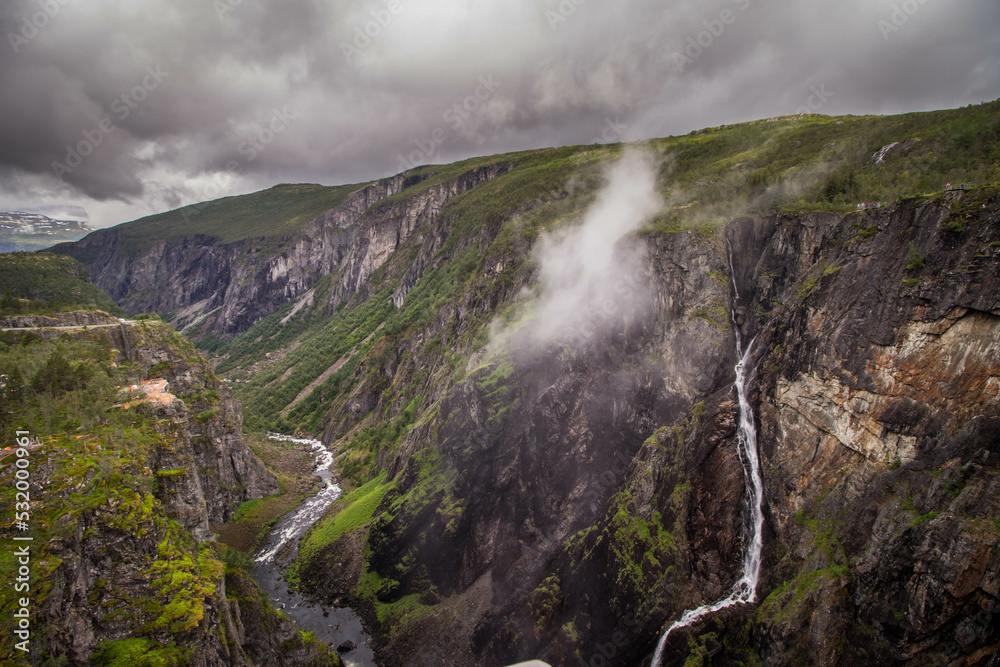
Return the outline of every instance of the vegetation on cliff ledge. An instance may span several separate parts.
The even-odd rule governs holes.
[[[46,314],[72,310],[100,310],[116,315],[124,315],[124,311],[97,287],[90,282],[89,273],[86,267],[70,257],[48,253],[19,252],[0,255],[0,316],[31,314]]]

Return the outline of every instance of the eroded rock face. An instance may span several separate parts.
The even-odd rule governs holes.
[[[997,492],[1000,350],[1000,277],[995,256],[998,234],[996,202],[981,211],[961,235],[943,230],[950,203],[917,206],[902,204],[811,228],[781,217],[756,224],[774,231],[743,269],[754,297],[747,328],[759,330],[768,351],[759,359],[761,440],[771,523],[776,533],[767,573],[769,598],[758,611],[756,631],[758,651],[768,664],[792,664],[799,655],[823,665],[850,659],[887,664],[945,664],[962,657],[970,665],[993,653],[998,640],[995,571],[1000,565]],[[787,247],[811,247],[814,261],[804,275],[783,258]],[[729,237],[739,243],[741,230],[733,229]],[[804,238],[824,238],[812,247]]]
[[[130,364],[154,379],[135,385],[150,392],[123,393],[123,403],[109,409],[135,416],[135,425],[103,443],[74,456],[62,451],[65,441],[40,449],[33,459],[33,488],[44,489],[34,506],[37,515],[54,517],[45,539],[33,542],[33,555],[44,575],[32,578],[34,626],[32,654],[73,665],[92,665],[103,643],[129,640],[147,648],[175,645],[186,652],[185,663],[201,667],[340,665],[340,660],[303,641],[297,629],[273,610],[246,574],[238,571],[224,573],[208,522],[225,520],[244,501],[276,493],[280,485],[242,439],[239,407],[203,357],[162,322],[119,323],[107,327],[39,330],[32,334],[110,343],[113,363]],[[26,326],[78,326],[84,320],[72,312],[21,323]],[[104,482],[94,487],[95,468],[86,462],[102,457]],[[111,483],[115,474],[135,476],[119,488]],[[97,314],[85,322],[111,324]],[[85,441],[93,435],[74,435],[64,439]],[[0,650],[13,661],[7,643]],[[117,446],[128,452],[104,451]]]
[[[569,350],[501,346],[452,391],[443,396],[436,419],[416,427],[396,458],[384,461],[390,475],[400,474],[381,506],[395,508],[374,523],[366,541],[373,552],[362,566],[359,542],[341,541],[340,550],[327,551],[305,565],[303,583],[322,598],[351,597],[356,578],[344,578],[344,569],[323,573],[323,558],[352,562],[353,577],[363,576],[363,565],[394,584],[379,599],[388,604],[415,593],[428,601],[442,600],[439,613],[407,626],[385,625],[379,656],[392,664],[439,664],[440,652],[411,650],[414,636],[446,634],[448,650],[481,664],[505,664],[537,656],[564,657],[613,635],[620,619],[641,609],[644,616],[632,625],[647,635],[689,600],[723,591],[737,575],[743,471],[731,443],[736,431],[731,386],[736,347],[726,317],[730,296],[726,285],[711,275],[724,272],[727,258],[711,240],[691,233],[646,239],[641,277],[624,288],[643,301],[627,313],[612,307],[614,324]],[[619,655],[628,660],[641,657],[645,645],[634,642]],[[691,558],[685,548],[690,541],[703,557]],[[702,423],[716,425],[710,436],[700,436]],[[677,429],[650,438],[664,424]]]
[[[164,477],[165,501],[184,526],[200,541],[210,539],[209,522],[222,522],[228,519],[241,502],[278,493],[279,486],[276,479],[250,450],[241,436],[242,415],[227,386],[215,376],[207,362],[189,346],[159,344],[159,340],[169,335],[169,328],[158,322],[140,323],[109,330],[108,335],[117,343],[120,361],[135,363],[154,374],[152,379],[165,380],[172,394],[183,400],[155,406],[163,417],[162,433],[172,444],[158,450],[154,470],[185,470],[185,473]]]
[[[779,411],[779,427],[794,439],[792,432],[801,429],[799,439],[807,438],[807,433],[822,432],[833,436],[840,443],[874,462],[907,464],[916,461],[920,454],[915,433],[919,424],[932,418],[965,422],[1000,403],[1000,351],[996,343],[1000,338],[1000,317],[956,306],[945,318],[929,322],[909,322],[900,329],[896,344],[874,346],[872,358],[866,363],[864,371],[871,390],[844,383],[834,375],[816,373],[798,376],[793,382],[779,377],[776,388]]]
[[[404,174],[376,182],[351,194],[342,204],[313,220],[296,236],[277,239],[249,239],[227,244],[213,237],[195,235],[157,243],[137,254],[130,250],[119,229],[101,230],[61,251],[83,258],[89,266],[94,282],[131,313],[150,312],[175,312],[173,323],[178,329],[211,323],[217,335],[239,334],[289,301],[305,296],[323,276],[338,274],[338,279],[328,298],[332,309],[366,286],[369,278],[410,236],[419,224],[434,222],[444,205],[452,198],[506,172],[510,166],[502,163],[471,170],[452,182],[436,184],[403,201],[385,201],[416,182]],[[202,329],[188,331],[195,336]]]
[[[758,604],[718,614],[672,637],[665,664],[681,664],[693,651],[720,664],[761,659],[767,664],[984,664],[998,647],[1000,386],[1000,282],[998,201],[969,213],[960,234],[943,224],[961,202],[906,203],[853,215],[815,214],[734,219],[717,240],[686,233],[646,237],[649,313],[575,352],[473,359],[468,379],[441,394],[439,375],[424,385],[440,409],[416,425],[400,450],[379,460],[396,483],[378,507],[374,524],[325,550],[306,565],[303,583],[321,598],[350,598],[366,571],[384,582],[377,599],[388,604],[416,594],[429,611],[413,620],[380,625],[368,609],[385,658],[409,665],[435,664],[449,651],[488,666],[541,657],[552,664],[634,665],[650,657],[659,634],[685,610],[720,598],[739,576],[746,528],[744,478],[735,443],[735,342],[728,315],[732,307],[745,342],[754,338],[752,401],[757,416],[766,493],[765,558]],[[379,403],[377,391],[357,386],[351,399],[363,416]],[[427,633],[447,637],[445,654],[412,650]],[[347,418],[328,427],[327,439],[335,439],[358,423]],[[350,568],[325,575],[323,562],[350,562]]]

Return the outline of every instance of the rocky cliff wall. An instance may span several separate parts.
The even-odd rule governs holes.
[[[490,352],[484,339],[490,321],[516,315],[515,300],[534,279],[526,211],[559,205],[528,201],[508,218],[486,217],[460,239],[441,210],[445,202],[493,176],[489,169],[404,199],[388,193],[406,182],[361,191],[276,255],[262,252],[229,272],[223,298],[192,290],[184,323],[216,309],[233,332],[291,300],[334,307],[374,286],[392,289],[393,306],[402,314],[416,299],[429,310],[384,330],[374,320],[349,333],[358,340],[329,360],[323,381],[305,385],[298,399],[320,398],[316,426],[339,449],[341,470],[370,482],[347,514],[344,536],[311,552],[300,568],[302,588],[325,601],[351,600],[371,623],[386,662],[426,666],[451,661],[497,665],[538,657],[559,664],[641,664],[650,657],[660,632],[683,612],[724,595],[739,575],[746,525],[742,465],[735,446],[735,323],[745,342],[754,339],[752,402],[758,422],[765,488],[765,557],[758,603],[715,615],[671,638],[666,651],[670,665],[696,658],[722,664],[985,664],[997,654],[998,463],[998,200],[995,188],[913,199],[850,215],[823,212],[737,218],[717,232],[648,233],[630,240],[644,251],[634,281],[646,303],[633,317],[611,317],[618,323],[579,347]],[[331,276],[329,288],[309,294],[321,273]],[[464,281],[454,293],[440,286],[452,274]],[[447,268],[467,250],[469,271]],[[129,298],[153,298],[129,287]]]
[[[745,523],[742,465],[735,448],[734,340],[730,308],[746,342],[754,337],[752,401],[758,420],[766,492],[765,560],[758,604],[717,615],[671,638],[667,652],[670,665],[696,655],[722,662],[762,660],[766,663],[984,664],[997,649],[998,497],[996,493],[998,426],[998,202],[995,192],[974,191],[961,197],[915,200],[847,216],[825,213],[735,219],[717,237],[686,233],[644,236],[649,315],[578,350],[474,359],[463,382],[438,395],[442,375],[431,373],[421,390],[441,397],[395,452],[379,457],[392,480],[367,529],[317,553],[304,567],[304,587],[322,598],[347,596],[369,611],[387,659],[422,666],[456,654],[493,666],[539,656],[555,664],[638,664],[649,657],[661,630],[688,609],[723,596],[739,575]],[[359,388],[360,413],[378,412],[379,395]],[[395,387],[406,381],[410,361],[386,368]],[[327,433],[332,439],[357,433],[349,419]],[[433,650],[412,650],[427,635],[445,637]],[[415,600],[420,604],[404,618],[385,613]]]
[[[311,221],[299,234],[277,238],[250,239],[228,243],[214,237],[194,235],[166,241],[157,241],[137,252],[123,231],[115,228],[96,232],[64,251],[87,260],[94,282],[131,313],[152,312],[172,315],[172,323],[180,329],[198,324],[223,337],[242,332],[288,302],[308,293],[324,275],[335,279],[326,304],[332,309],[366,286],[368,279],[410,236],[420,224],[434,222],[445,202],[505,172],[510,166],[501,163],[471,170],[452,181],[417,188],[411,197],[395,197],[420,181],[404,174],[376,182],[353,193],[342,204]],[[187,333],[197,338],[204,330],[190,328]]]
[[[20,320],[21,329],[4,333],[4,344],[58,356],[73,352],[65,373],[94,363],[93,372],[127,380],[128,384],[105,395],[93,379],[84,387],[101,412],[93,428],[37,433],[42,446],[30,453],[31,489],[31,656],[67,665],[116,664],[125,659],[152,664],[188,664],[206,667],[248,665],[340,665],[337,657],[305,639],[287,619],[275,612],[243,571],[223,566],[208,522],[228,519],[241,503],[278,492],[278,482],[242,440],[240,408],[204,358],[163,322],[145,321],[127,324],[100,314],[71,313]],[[5,627],[0,659],[13,661],[16,655]],[[13,466],[2,467],[4,488],[13,488]],[[13,591],[0,598],[7,619]],[[5,496],[5,511],[13,512],[13,496]]]
[[[788,664],[807,654],[817,665],[856,661],[890,664],[983,664],[1000,640],[996,573],[1000,570],[997,479],[1000,438],[1000,309],[997,252],[1000,229],[996,196],[979,192],[926,202],[906,202],[840,219],[771,219],[760,225],[772,230],[759,253],[742,254],[753,296],[747,327],[760,330],[759,406],[770,524],[775,533],[769,579],[770,596],[760,608],[755,637],[762,657],[772,664]],[[798,247],[815,257],[810,265],[789,271],[788,249]],[[738,229],[729,234],[739,248]]]

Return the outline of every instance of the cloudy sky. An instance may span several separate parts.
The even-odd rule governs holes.
[[[960,106],[1000,98],[1000,0],[616,0],[3,0],[0,14],[0,210],[30,210],[60,217],[86,218],[98,228],[202,200],[262,189],[281,182],[351,183],[386,176],[414,165],[528,148],[681,134],[702,127],[812,110],[828,114],[892,113]]]

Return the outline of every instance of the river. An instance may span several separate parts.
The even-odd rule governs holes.
[[[255,558],[254,578],[262,590],[270,599],[274,607],[283,611],[302,629],[314,633],[319,641],[330,644],[335,648],[348,640],[358,645],[353,651],[339,654],[347,667],[377,667],[370,637],[365,631],[359,616],[349,607],[324,607],[313,604],[300,595],[289,590],[284,578],[285,571],[297,556],[299,540],[313,524],[321,518],[326,510],[342,493],[329,469],[334,455],[319,441],[269,433],[271,439],[308,446],[314,455],[316,462],[315,474],[322,478],[323,486],[317,494],[278,521]]]

